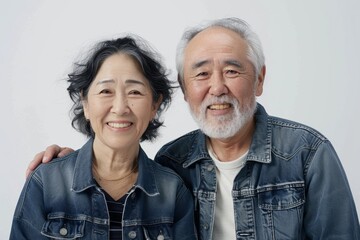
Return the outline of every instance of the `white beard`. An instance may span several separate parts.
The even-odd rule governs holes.
[[[218,97],[214,97],[210,99],[206,99],[201,105],[198,113],[190,107],[190,111],[194,119],[197,123],[199,127],[208,137],[218,139],[224,139],[229,138],[233,136],[241,130],[249,121],[253,119],[254,114],[256,110],[256,100],[254,95],[248,103],[244,103],[240,106],[239,102],[234,98],[225,95]],[[210,121],[206,118],[206,113],[208,106],[215,103],[230,103],[234,111],[230,114],[224,115],[218,117],[212,116],[217,119]]]

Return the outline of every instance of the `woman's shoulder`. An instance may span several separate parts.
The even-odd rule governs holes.
[[[77,150],[65,156],[57,158],[52,159],[50,162],[46,163],[42,163],[33,171],[32,175],[36,175],[40,176],[45,174],[46,175],[52,174],[54,172],[60,172],[65,170],[66,169],[72,169],[74,168],[79,150]]]

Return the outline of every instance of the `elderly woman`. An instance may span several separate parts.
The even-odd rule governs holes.
[[[69,76],[69,94],[74,103],[72,125],[90,138],[82,148],[67,156],[42,165],[33,172],[25,184],[15,211],[10,239],[132,239],[196,239],[196,232],[193,217],[193,202],[191,194],[182,181],[173,171],[157,164],[146,156],[140,145],[140,141],[155,139],[158,129],[162,124],[159,119],[161,113],[170,104],[172,88],[165,69],[160,63],[158,57],[142,39],[128,36],[114,40],[100,42],[83,62],[74,65],[74,70]]]

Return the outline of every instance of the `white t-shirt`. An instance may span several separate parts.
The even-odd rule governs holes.
[[[210,144],[208,144],[208,151],[216,166],[217,190],[215,208],[215,216],[213,236],[213,240],[227,240],[236,239],[236,235],[234,214],[234,210],[232,194],[233,183],[235,178],[245,164],[246,160],[247,152],[243,155],[237,159],[233,160],[229,162],[221,162],[213,151]]]

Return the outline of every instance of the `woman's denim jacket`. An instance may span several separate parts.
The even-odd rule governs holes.
[[[254,239],[258,240],[281,239],[300,239],[353,240],[360,239],[359,223],[354,202],[345,173],[336,153],[328,139],[313,129],[301,124],[278,118],[268,116],[263,107],[259,104],[255,115],[256,127],[247,157],[247,163],[234,180],[232,195],[234,204],[235,224],[237,239]],[[207,240],[212,239],[216,193],[216,179],[215,166],[208,153],[206,145],[206,136],[198,130],[189,133],[165,145],[156,156],[155,160],[175,170],[184,180],[193,193],[195,200],[195,216],[200,239]]]
[[[15,211],[10,238],[14,240],[28,239],[89,239],[94,240],[109,239],[109,216],[106,201],[104,195],[94,180],[92,174],[92,145],[93,139],[90,139],[81,149],[65,157],[54,160],[47,164],[42,164],[32,174],[25,184]],[[137,181],[134,188],[127,198],[124,209],[123,224],[123,239],[197,239],[193,215],[194,211],[191,193],[185,186],[181,178],[171,170],[160,165],[149,159],[144,152],[140,149],[138,160],[139,172]]]

